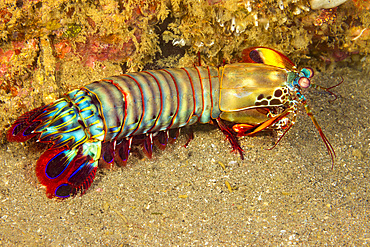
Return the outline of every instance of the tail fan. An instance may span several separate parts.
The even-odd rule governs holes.
[[[62,199],[79,194],[84,194],[94,180],[101,151],[101,142],[87,142],[73,149],[69,149],[65,147],[56,149],[52,148],[43,153],[39,159],[36,166],[36,174],[40,183],[46,187],[46,193],[49,198],[56,197]]]
[[[34,133],[34,130],[40,125],[41,121],[37,119],[48,107],[50,105],[46,105],[38,108],[36,108],[24,114],[16,120],[8,131],[7,136],[8,141],[24,142],[39,134],[38,133]]]
[[[96,109],[91,106],[85,111],[78,111],[77,102],[74,106],[68,98],[62,98],[51,104],[41,107],[35,109],[22,115],[11,127],[7,134],[8,141],[24,142],[33,137],[38,136],[38,141],[42,143],[53,143],[52,149],[58,149],[64,147],[71,149],[73,149],[87,141],[90,137],[87,132],[83,120],[90,119],[85,122],[90,123],[89,128],[93,130],[94,137],[99,140],[102,140],[104,135],[103,125],[98,116]],[[95,126],[91,127],[91,122],[93,122]]]

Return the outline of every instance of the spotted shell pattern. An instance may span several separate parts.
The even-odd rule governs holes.
[[[257,100],[256,98],[255,105],[258,106],[276,106],[283,105],[287,102],[288,102],[290,97],[289,90],[287,87],[279,87],[278,89],[277,87],[272,96],[270,95],[266,96],[263,94],[258,95]]]

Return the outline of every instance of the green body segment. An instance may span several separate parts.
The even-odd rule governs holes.
[[[207,123],[220,116],[219,101],[219,80],[218,69],[214,67],[193,67],[195,68],[172,69],[167,69],[134,73],[130,73],[119,76],[109,77],[97,82],[92,83],[80,89],[85,91],[92,97],[94,104],[98,106],[105,128],[105,141],[116,139],[121,139],[129,136],[162,131],[168,129],[177,128],[196,123],[196,122]]]

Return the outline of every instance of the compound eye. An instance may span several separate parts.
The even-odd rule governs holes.
[[[310,85],[310,81],[309,79],[305,77],[301,77],[300,79],[299,77],[298,83],[301,88],[308,88]]]
[[[304,75],[305,77],[309,78],[313,77],[314,73],[314,70],[313,69],[309,67],[306,67],[301,70],[301,71]]]

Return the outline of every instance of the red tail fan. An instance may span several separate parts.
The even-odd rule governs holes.
[[[46,187],[46,193],[49,198],[57,197],[62,199],[79,194],[84,194],[94,180],[98,162],[91,156],[86,151],[82,150],[83,144],[80,149],[72,149],[72,150],[63,148],[57,149],[50,149],[43,153],[37,162],[36,169],[36,174],[40,183]]]
[[[39,134],[37,133],[33,133],[34,130],[38,127],[41,122],[41,120],[37,120],[38,116],[43,113],[47,106],[43,106],[32,110],[24,114],[16,120],[16,121],[7,132],[7,138],[9,141],[24,142]]]

